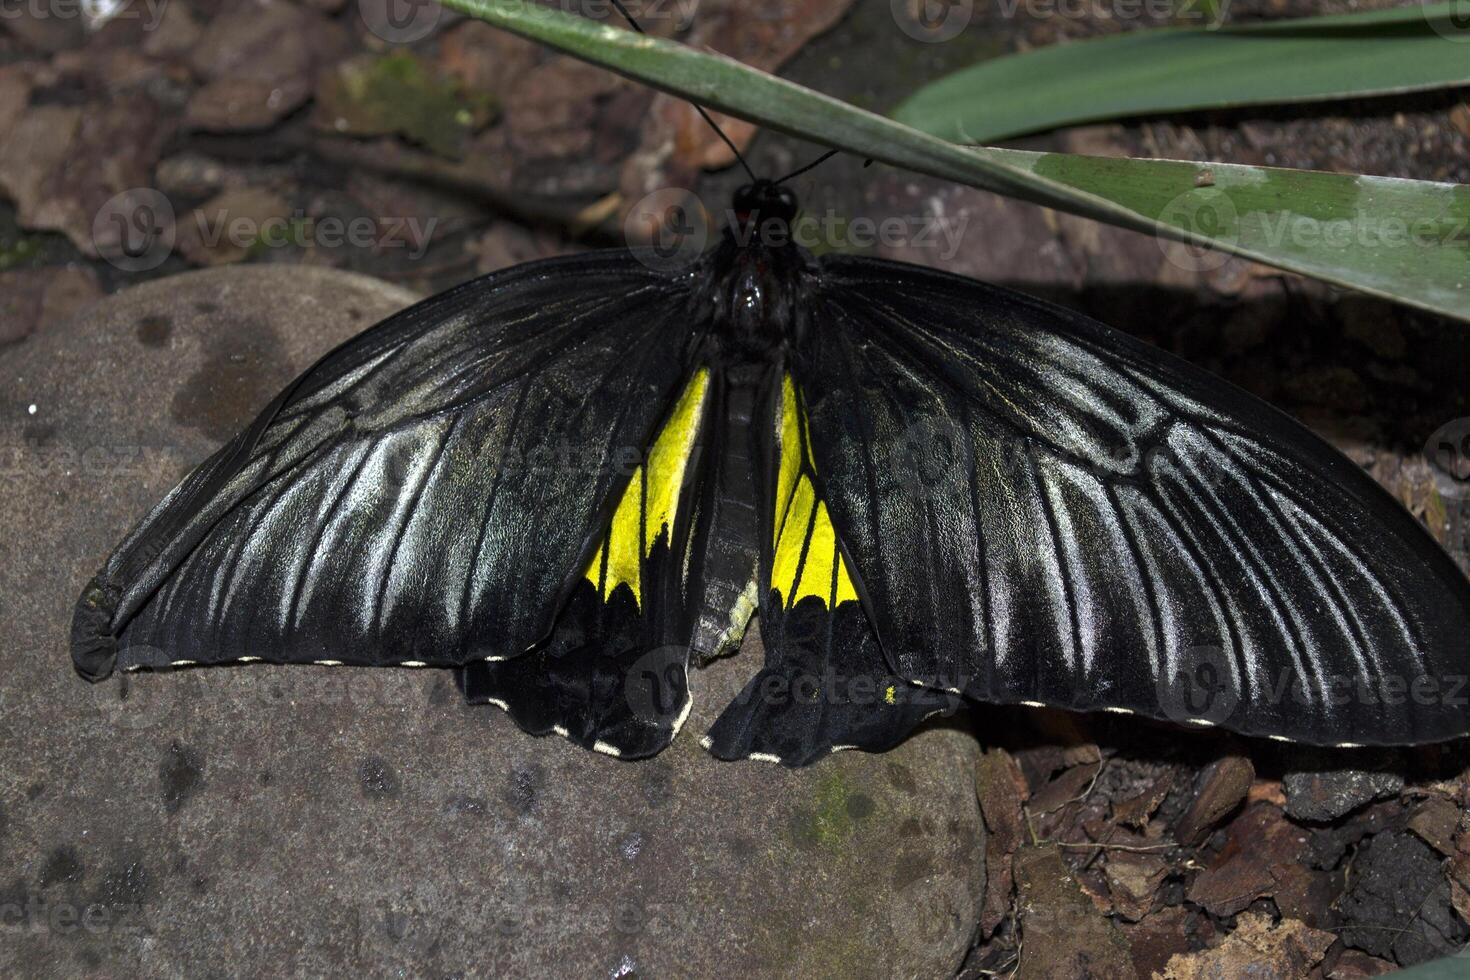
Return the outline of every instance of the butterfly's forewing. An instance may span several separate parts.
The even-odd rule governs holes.
[[[902,676],[927,684],[956,682],[978,699],[1043,703],[1077,709],[1111,708],[1317,743],[1407,743],[1444,739],[1470,731],[1464,682],[1470,671],[1470,585],[1418,524],[1362,471],[1289,418],[1198,368],[1071,312],[970,280],[872,259],[827,260],[814,301],[815,327],[795,355],[794,372],[807,396],[815,460],[887,655]]]
[[[818,478],[802,396],[788,373],[772,371],[754,437],[760,525],[760,626],[766,662],[716,721],[705,742],[719,759],[754,758],[800,767],[838,749],[886,750],[896,744],[926,717],[953,705],[951,694],[910,684],[890,668],[854,586],[851,562],[831,520]]]
[[[124,541],[81,597],[72,634],[77,669],[94,680],[122,667],[240,661],[458,665],[479,657],[517,655],[545,636],[561,600],[585,563],[638,457],[688,381],[700,336],[688,317],[688,280],[651,271],[625,251],[521,265],[431,298],[365,332],[326,357],[277,398],[250,427],[189,475]]]

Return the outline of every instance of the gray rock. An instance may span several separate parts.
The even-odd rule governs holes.
[[[1349,871],[1349,887],[1336,904],[1342,918],[1341,939],[1347,945],[1408,967],[1438,957],[1448,957],[1462,949],[1470,931],[1456,916],[1451,900],[1451,888],[1441,872],[1441,859],[1430,847],[1407,833],[1383,832],[1370,837],[1357,854]]]
[[[404,291],[345,273],[270,266],[220,269],[149,283],[102,302],[81,316],[0,353],[0,657],[0,907],[7,911],[0,975],[283,975],[361,972],[421,975],[933,976],[952,972],[964,954],[981,891],[983,842],[972,778],[977,748],[961,727],[932,726],[885,756],[844,753],[803,771],[712,760],[695,740],[761,657],[754,648],[695,675],[696,713],[676,744],[651,762],[623,763],[521,732],[497,709],[465,706],[446,672],[255,667],[131,675],[91,687],[74,676],[65,643],[74,597],[111,547],[167,488],[326,348],[411,300]]]
[[[1287,813],[1295,819],[1322,822],[1334,820],[1369,802],[1395,795],[1403,789],[1405,782],[1402,775],[1390,772],[1343,769],[1332,771],[1289,772],[1283,779]]]

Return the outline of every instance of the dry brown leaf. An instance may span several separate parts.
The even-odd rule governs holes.
[[[86,255],[97,256],[98,244],[93,237],[94,226],[108,201],[124,191],[148,187],[160,148],[172,133],[174,123],[147,94],[137,90],[113,93],[105,103],[84,107],[46,104],[32,107],[16,120],[7,138],[0,141],[0,189],[16,203],[20,225],[28,229],[61,231]]]
[[[1199,873],[1191,884],[1187,894],[1189,900],[1203,907],[1214,915],[1226,917],[1244,910],[1256,899],[1270,892],[1276,882],[1269,869],[1249,855],[1237,855],[1234,859]]]
[[[1023,942],[1016,980],[1051,980],[1055,978],[1091,976],[1120,980],[1136,977],[1126,939],[1111,920],[1096,909],[1069,872],[1058,848],[1053,845],[1022,848],[1015,857],[1015,872],[1018,891],[1018,919]]]
[[[302,105],[311,96],[318,69],[339,59],[347,51],[347,35],[341,25],[316,12],[288,4],[251,1],[228,5],[207,25],[188,56],[190,66],[206,83],[191,96],[185,115],[188,124],[210,130],[247,131],[269,127]]]
[[[986,840],[986,888],[982,905],[980,925],[982,935],[989,936],[1008,914],[1013,886],[1012,856],[1024,840],[1023,796],[1024,782],[1013,758],[1004,749],[996,748],[985,752],[977,766],[977,792],[982,816],[989,833]]]
[[[1370,955],[1359,950],[1347,949],[1338,956],[1326,975],[1329,980],[1361,980],[1394,972],[1400,969],[1396,964]]]
[[[1171,870],[1168,862],[1159,854],[1113,850],[1107,853],[1105,870],[1113,909],[1127,921],[1140,921],[1152,908],[1158,889]]]
[[[1415,808],[1408,821],[1408,829],[1444,856],[1450,856],[1456,853],[1455,836],[1462,816],[1459,808],[1448,800],[1440,798],[1430,798]]]
[[[1272,865],[1270,871],[1276,882],[1270,894],[1281,915],[1286,918],[1299,919],[1314,928],[1330,928],[1337,924],[1337,914],[1331,906],[1344,887],[1342,872],[1317,871],[1299,862]]]
[[[1254,779],[1254,769],[1250,760],[1242,756],[1228,756],[1211,763],[1201,774],[1197,783],[1198,789],[1195,797],[1176,829],[1176,838],[1182,843],[1197,844],[1207,836],[1214,826],[1244,800]]]
[[[1101,764],[1094,762],[1075,766],[1065,771],[1042,787],[1032,795],[1029,805],[1032,810],[1039,814],[1051,813],[1084,796],[1097,777]]]
[[[279,195],[264,188],[247,188],[226,191],[193,209],[189,217],[179,223],[177,247],[188,260],[197,265],[212,266],[240,262],[271,243],[270,235],[285,238],[291,231],[286,221],[290,205]]]
[[[1335,938],[1331,933],[1315,930],[1296,920],[1283,920],[1274,926],[1268,916],[1246,913],[1239,917],[1237,929],[1215,948],[1191,954],[1182,954],[1171,957],[1162,973],[1154,976],[1163,980],[1228,980],[1248,976],[1255,980],[1298,980],[1319,964]]]
[[[1158,910],[1136,923],[1122,922],[1120,926],[1129,943],[1133,962],[1139,977],[1150,977],[1161,970],[1173,955],[1190,952],[1195,943],[1190,939],[1200,913],[1182,906],[1173,906]]]
[[[1165,771],[1150,783],[1149,787],[1138,795],[1114,804],[1113,809],[1113,818],[1118,823],[1142,830],[1172,788],[1175,776],[1174,771]]]

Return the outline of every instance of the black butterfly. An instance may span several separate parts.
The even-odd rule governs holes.
[[[1287,417],[1206,372],[1075,313],[983,283],[905,264],[836,255],[819,259],[770,233],[789,229],[797,204],[787,189],[763,180],[741,190],[722,242],[689,268],[661,272],[627,249],[530,263],[460,286],[392,317],[333,351],[278,396],[247,429],[194,471],[127,537],[81,596],[71,637],[77,670],[94,681],[122,668],[249,661],[455,667],[469,699],[503,706],[523,728],[629,758],[667,746],[689,712],[689,663],[731,651],[757,609],[767,662],[705,739],[714,755],[806,764],[837,748],[885,749],[953,698],[1116,710],[1316,743],[1412,744],[1466,734],[1470,585],[1426,532],[1360,469]]]

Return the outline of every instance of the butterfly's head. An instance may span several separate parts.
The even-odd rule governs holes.
[[[760,179],[741,187],[735,193],[732,204],[735,223],[741,231],[752,231],[764,237],[778,237],[789,242],[791,224],[798,213],[799,205],[795,194],[787,187],[769,179]]]
[[[802,303],[803,277],[811,268],[812,256],[794,241],[792,226],[799,207],[794,193],[772,180],[757,180],[736,192],[733,201],[733,218],[719,247],[709,252],[704,285],[713,308],[715,321],[725,328],[719,333],[726,351],[741,358],[767,358],[797,336],[805,322]]]

